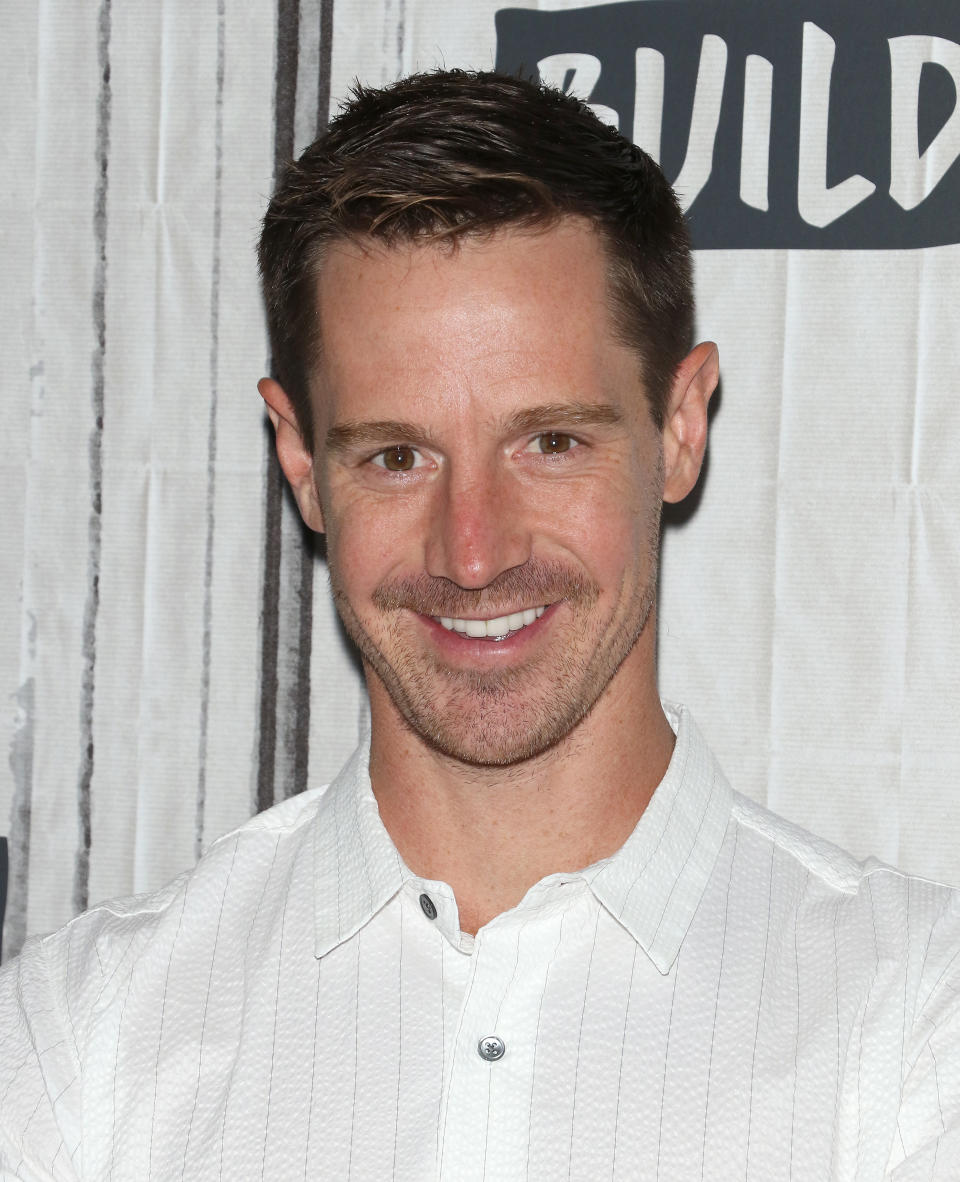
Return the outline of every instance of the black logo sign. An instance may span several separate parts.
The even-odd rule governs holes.
[[[734,4],[691,0],[628,0],[618,3],[561,11],[502,9],[496,14],[497,70],[536,76],[589,102],[599,114],[659,160],[689,214],[694,243],[699,248],[912,248],[960,242],[960,3],[956,0],[739,0]]]

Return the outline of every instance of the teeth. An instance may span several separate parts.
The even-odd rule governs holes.
[[[438,620],[445,629],[455,631],[473,638],[493,637],[501,640],[509,634],[529,625],[542,616],[545,610],[545,605],[488,620],[466,619],[439,617]]]

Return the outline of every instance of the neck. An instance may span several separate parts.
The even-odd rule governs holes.
[[[587,717],[558,745],[534,758],[508,767],[479,767],[459,763],[429,748],[402,720],[381,683],[368,673],[372,715],[371,780],[383,823],[407,865],[416,875],[449,883],[458,901],[461,929],[472,934],[497,915],[516,905],[533,884],[549,874],[579,869],[614,853],[630,835],[666,770],[675,740],[656,691],[652,644],[653,628],[649,626]]]

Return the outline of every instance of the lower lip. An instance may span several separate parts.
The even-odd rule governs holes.
[[[427,628],[432,639],[445,654],[474,661],[495,660],[514,655],[538,636],[551,618],[558,604],[552,604],[531,624],[511,633],[504,639],[470,637],[463,633],[448,629],[431,617],[420,615],[419,618]]]

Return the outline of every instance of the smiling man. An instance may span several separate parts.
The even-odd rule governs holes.
[[[960,1152],[960,919],[956,892],[851,857],[767,813],[731,790],[686,710],[659,701],[654,660],[660,506],[688,495],[699,475],[719,362],[713,344],[693,346],[689,247],[678,204],[655,164],[573,99],[515,78],[444,71],[357,93],[325,135],[285,172],[265,219],[259,254],[278,378],[261,380],[282,464],[308,526],[324,533],[338,612],[361,654],[370,698],[371,730],[335,782],[289,801],[218,841],[194,870],[155,896],[100,907],[27,950],[0,980],[0,1177],[13,1178],[635,1179],[955,1179]]]
[[[557,869],[581,867],[612,853],[626,840],[668,764],[675,740],[656,693],[654,614],[660,503],[684,497],[697,477],[705,443],[707,402],[717,380],[716,349],[708,344],[678,358],[656,426],[635,346],[619,339],[608,295],[608,246],[585,215],[544,211],[542,224],[493,226],[395,243],[347,238],[327,244],[316,279],[318,363],[310,385],[312,448],[305,440],[294,398],[278,382],[265,378],[259,386],[277,426],[279,456],[308,524],[326,533],[332,583],[341,617],[365,660],[372,714],[371,773],[380,814],[407,865],[454,888],[462,929],[471,933],[518,902],[532,884]],[[663,182],[658,197],[683,229]],[[269,277],[269,235],[278,232],[268,223],[263,267]]]

